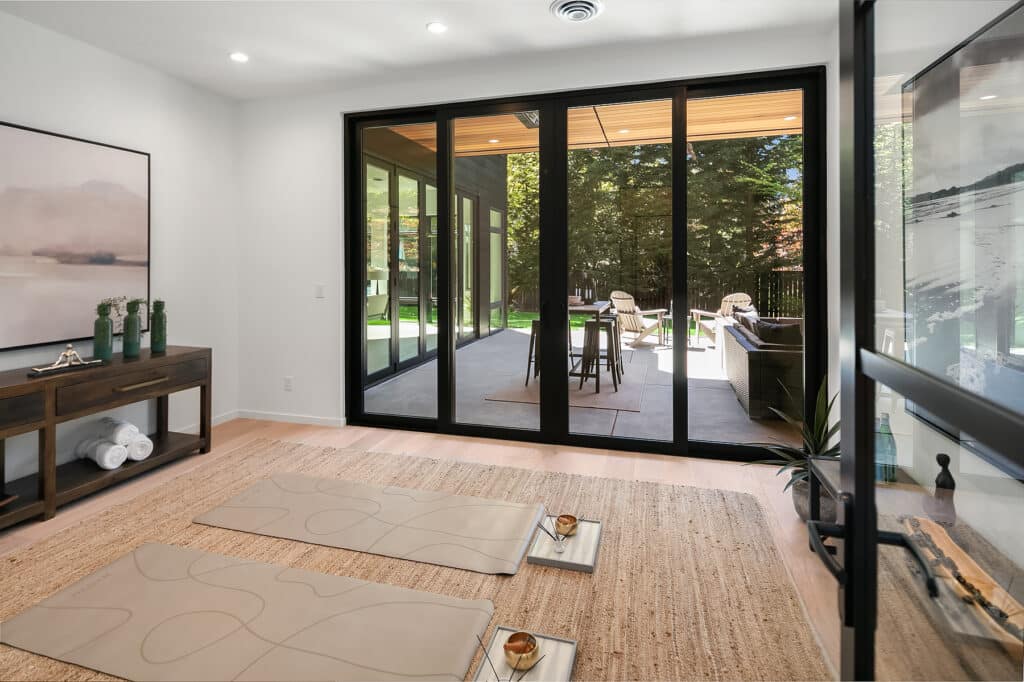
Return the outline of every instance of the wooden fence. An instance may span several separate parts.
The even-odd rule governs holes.
[[[741,292],[750,294],[754,304],[763,317],[803,317],[804,296],[803,273],[799,271],[783,271],[777,270],[750,274],[744,274],[728,280],[716,277],[711,281],[692,281],[687,289],[688,308],[695,308],[714,312],[719,309],[722,298],[728,294]],[[671,297],[670,283],[666,282],[664,286],[653,289],[629,291],[636,299],[641,308],[668,308]],[[509,302],[515,310],[536,312],[540,293],[535,289],[520,288],[512,292]],[[606,299],[615,286],[606,289],[599,284],[595,286],[593,281],[574,281],[570,278],[570,291],[591,289],[595,297]]]

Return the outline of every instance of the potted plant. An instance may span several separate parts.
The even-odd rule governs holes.
[[[800,430],[803,443],[800,447],[774,443],[761,445],[778,458],[762,460],[756,463],[780,465],[777,475],[788,472],[790,476],[784,490],[792,489],[794,508],[801,519],[807,521],[809,514],[809,457],[830,458],[839,459],[839,444],[830,445],[840,428],[838,421],[830,426],[830,418],[837,396],[829,400],[827,396],[827,383],[823,381],[818,391],[812,414],[804,416],[793,416],[775,408],[769,408],[782,419]],[[820,503],[821,520],[832,522],[836,519],[835,501],[821,488]]]

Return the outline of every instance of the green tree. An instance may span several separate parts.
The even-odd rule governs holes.
[[[733,291],[754,292],[757,278],[768,272],[800,269],[802,258],[802,138],[796,135],[692,142],[688,147],[688,194],[687,198],[689,298],[696,307],[716,307],[722,296]],[[667,307],[671,297],[672,240],[672,181],[671,146],[665,143],[571,150],[568,157],[569,227],[569,289],[591,290],[594,297],[604,297],[618,288],[632,293],[643,307]],[[512,302],[526,310],[534,303],[539,277],[539,226],[538,154],[534,153],[508,156],[509,283]],[[788,314],[798,314],[803,301],[790,301]]]
[[[509,303],[519,310],[537,311],[537,293],[539,286],[539,153],[532,152],[507,156],[507,197],[508,273]]]

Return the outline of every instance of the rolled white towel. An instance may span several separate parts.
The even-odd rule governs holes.
[[[139,461],[146,459],[152,452],[154,448],[152,440],[147,436],[140,433],[126,446],[127,452],[127,456],[130,460]]]
[[[98,436],[122,446],[126,446],[130,444],[135,437],[139,435],[139,429],[134,425],[124,420],[111,417],[103,417],[99,422],[99,429]]]
[[[126,460],[128,456],[128,451],[126,447],[106,440],[97,438],[90,441],[86,444],[84,456],[92,460],[103,469],[110,470],[120,467]]]

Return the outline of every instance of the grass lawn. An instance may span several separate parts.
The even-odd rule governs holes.
[[[529,329],[533,320],[539,319],[539,312],[512,311],[508,312],[508,323],[507,328],[514,329]],[[414,322],[418,320],[418,310],[417,306],[404,305],[399,307],[399,314],[400,320]],[[592,316],[583,314],[570,315],[570,327],[574,329],[582,329],[586,320],[591,319]],[[368,324],[373,326],[388,325],[389,320],[370,320]],[[437,324],[437,309],[433,308],[431,312],[431,323]],[[689,330],[692,334],[696,328],[692,318],[689,322]],[[672,326],[671,320],[666,320],[667,325],[670,330]]]

